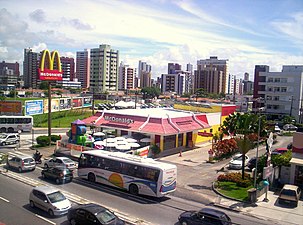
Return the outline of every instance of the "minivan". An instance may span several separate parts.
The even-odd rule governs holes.
[[[31,171],[35,170],[36,166],[35,160],[32,157],[28,156],[15,156],[13,157],[7,161],[7,167],[16,169],[20,172],[27,171]]]
[[[33,188],[29,196],[29,200],[31,208],[37,207],[47,212],[51,216],[57,216],[67,214],[69,209],[71,208],[71,202],[57,189],[49,186],[43,185],[42,186],[38,186]]]

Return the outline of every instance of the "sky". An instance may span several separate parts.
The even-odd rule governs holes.
[[[245,72],[249,73],[252,81],[255,65],[269,65],[272,72],[281,71],[283,65],[303,65],[303,0],[179,0],[56,0],[0,0],[0,61],[17,62],[22,66],[24,48],[31,47],[35,53],[45,49],[58,50],[61,56],[75,57],[77,52],[85,49],[98,48],[100,44],[109,44],[114,50],[119,50],[120,60],[132,67],[138,67],[139,60],[144,61],[152,66],[152,77],[155,78],[167,72],[167,64],[171,62],[181,64],[182,69],[186,70],[186,63],[192,63],[196,69],[197,60],[207,59],[211,56],[216,56],[220,59],[228,60],[230,74],[243,78]]]

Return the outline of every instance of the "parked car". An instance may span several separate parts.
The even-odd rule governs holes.
[[[242,154],[236,154],[229,163],[229,168],[232,169],[241,169],[242,167]],[[245,162],[244,166],[246,166],[249,160],[249,158],[246,154],[245,157]]]
[[[295,131],[299,128],[292,124],[287,124],[283,126],[283,130],[288,131]]]
[[[70,202],[58,189],[48,186],[43,185],[41,186],[34,187],[30,193],[29,198],[30,205],[32,208],[37,207],[47,212],[51,216],[57,216],[66,214],[71,207],[71,203]]]
[[[256,160],[257,162],[256,157],[251,158],[248,162],[247,165],[247,166],[249,169],[250,170],[254,169],[256,166]],[[259,156],[258,161],[261,159]]]
[[[204,208],[199,211],[188,211],[184,212],[180,215],[178,219],[180,224],[183,225],[197,225],[195,224],[204,225],[227,225],[232,224],[231,220],[229,216],[223,212],[215,209],[209,208]]]
[[[16,169],[20,172],[27,171],[31,171],[35,170],[36,166],[35,160],[32,157],[28,156],[15,156],[13,157],[7,161],[7,166],[8,168],[12,168]]]
[[[57,158],[52,158],[46,161],[44,165],[44,167],[49,168],[47,167],[52,167],[67,168],[72,170],[76,168],[76,165],[74,161],[66,157],[55,157]]]
[[[102,224],[111,225],[124,225],[125,223],[124,221],[120,219],[112,212],[106,208],[102,206],[92,203],[88,203],[90,204],[84,204],[75,206],[70,209],[69,209],[67,217],[69,222],[73,225],[77,224],[96,225],[104,225]]]
[[[281,130],[279,126],[277,125],[275,125],[274,129],[274,133],[275,132],[279,133]]]
[[[274,155],[280,155],[285,153],[290,149],[284,148],[277,148],[273,150],[271,154]]]
[[[43,178],[46,178],[54,180],[58,184],[60,183],[71,182],[73,178],[73,173],[70,169],[66,168],[62,168],[50,167],[51,168],[46,168],[41,171],[41,174]]]
[[[279,195],[278,199],[279,203],[294,203],[297,207],[298,203],[298,202],[301,196],[301,189],[297,186],[293,185],[285,184],[282,189]]]
[[[0,136],[0,145],[5,146],[3,145],[15,144],[19,143],[20,139],[20,137],[18,133],[1,133]]]

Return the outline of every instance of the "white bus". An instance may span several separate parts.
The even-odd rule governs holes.
[[[0,132],[4,133],[7,132],[9,133],[21,131],[29,132],[32,130],[33,124],[33,117],[31,116],[16,116],[0,115]]]
[[[111,152],[100,150],[89,150],[82,153],[79,159],[78,170],[78,176],[81,178],[87,179],[91,182],[97,182],[112,186],[128,191],[132,194],[137,195],[144,195],[156,197],[161,197],[176,190],[177,170],[176,165],[156,161],[150,158],[145,158],[120,152]]]

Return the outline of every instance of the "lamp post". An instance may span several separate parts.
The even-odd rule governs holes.
[[[261,118],[259,114],[258,123],[258,135],[257,142],[256,157],[256,164],[254,174],[254,187],[256,188],[257,173],[258,165],[258,156],[259,146],[260,134]]]

